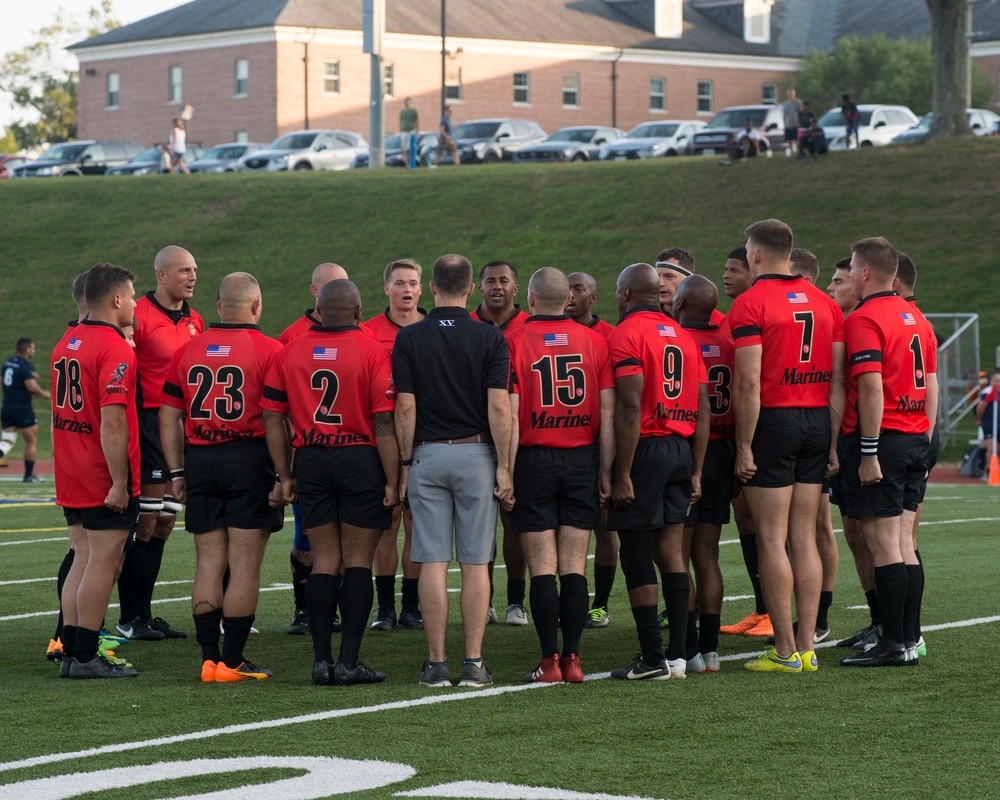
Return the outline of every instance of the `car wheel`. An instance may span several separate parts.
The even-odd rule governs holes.
[[[864,141],[860,144],[862,148],[868,147],[872,147],[872,142],[870,141]]]
[[[665,157],[676,157],[678,154],[675,150],[671,149],[672,150],[668,150],[665,154]]]
[[[313,168],[309,162],[305,161],[299,161],[294,167],[294,171],[305,170],[312,170]]]
[[[572,157],[571,162],[584,162],[588,160],[584,153],[577,153]]]
[[[494,152],[490,151],[483,157],[483,162],[489,164],[493,164],[497,163],[501,160],[499,156]]]

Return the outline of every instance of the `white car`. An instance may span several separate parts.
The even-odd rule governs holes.
[[[238,160],[236,167],[237,171],[262,172],[302,170],[343,170],[352,167],[359,155],[368,153],[369,145],[360,134],[335,129],[300,130],[282,135],[266,148],[245,155]]]
[[[623,137],[603,146],[599,152],[599,160],[618,160],[673,156],[689,154],[695,133],[705,127],[706,122],[695,120],[665,120],[641,123]]]
[[[860,117],[858,131],[858,139],[861,147],[887,145],[899,134],[911,128],[920,121],[908,107],[896,105],[863,104],[857,106]],[[854,149],[857,147],[853,134],[849,143],[846,136],[846,124],[840,106],[829,110],[819,118],[818,124],[823,130],[830,151]]]

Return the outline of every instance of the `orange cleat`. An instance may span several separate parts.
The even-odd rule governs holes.
[[[769,616],[765,614],[761,618],[757,625],[746,631],[744,635],[756,637],[773,637],[774,635],[773,628]]]
[[[209,660],[205,660],[202,665],[201,672],[201,682],[211,683],[216,681],[217,662]]]
[[[736,635],[741,635],[745,634],[765,619],[769,619],[766,614],[760,614],[752,612],[739,622],[733,625],[724,626],[720,627],[719,632],[723,634]]]
[[[254,680],[263,680],[272,677],[272,673],[268,670],[257,667],[247,660],[245,660],[236,668],[230,668],[222,661],[217,663],[215,673],[215,682],[234,682]]]
[[[63,656],[63,647],[61,641],[58,637],[57,639],[50,639],[47,649],[46,658],[50,660],[61,660]]]

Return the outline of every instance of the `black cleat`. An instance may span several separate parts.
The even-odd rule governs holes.
[[[845,639],[838,641],[835,646],[840,647],[849,647],[855,649],[864,649],[864,647],[857,647],[860,643],[872,640],[873,634],[877,639],[878,631],[875,625],[869,625],[851,636]]]
[[[332,685],[335,668],[335,664],[323,660],[319,660],[314,662],[312,673],[312,680],[315,685]]]
[[[188,634],[184,631],[174,629],[162,618],[157,617],[149,620],[143,621],[154,630],[163,634],[164,638],[171,639],[182,639],[187,638]]]
[[[146,621],[137,618],[128,624],[119,623],[116,628],[117,633],[129,640],[142,640],[157,641],[162,640],[166,637],[164,633],[154,628]]]
[[[385,677],[384,673],[370,668],[359,660],[352,669],[339,662],[334,666],[333,671],[332,684],[339,686],[379,683],[383,681]]]
[[[375,620],[370,626],[372,630],[383,631],[388,631],[395,627],[397,623],[396,613],[394,607],[379,607],[377,610]]]
[[[419,608],[408,608],[401,611],[397,624],[401,627],[416,629],[423,629],[423,625],[422,616]]]
[[[287,633],[291,635],[301,635],[308,634],[310,631],[308,616],[306,609],[297,609],[294,616],[291,624],[287,629]]]
[[[332,633],[340,633],[342,630],[342,625],[339,616],[335,615],[332,622],[332,627],[331,629]]]
[[[910,666],[905,647],[882,640],[879,644],[862,653],[842,659],[840,663],[843,666],[870,667],[899,666]]]
[[[74,658],[70,663],[68,677],[72,679],[98,679],[134,677],[138,674],[136,670],[122,666],[115,665],[99,655],[89,661],[81,663]]]

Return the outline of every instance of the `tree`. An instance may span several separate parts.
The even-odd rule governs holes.
[[[934,116],[929,136],[935,138],[970,133],[965,110],[968,93],[968,74],[969,42],[966,36],[967,13],[972,13],[967,0],[926,0],[932,23],[932,43],[934,59],[933,88],[933,106]]]

